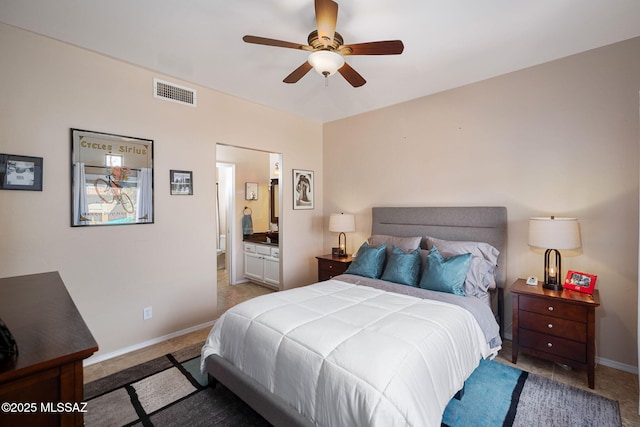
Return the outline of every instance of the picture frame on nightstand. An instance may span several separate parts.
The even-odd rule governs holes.
[[[564,285],[565,288],[580,292],[589,294],[593,294],[595,287],[597,276],[590,274],[568,270]]]

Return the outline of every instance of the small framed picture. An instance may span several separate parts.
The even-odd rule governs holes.
[[[193,184],[192,171],[170,170],[170,195],[193,195]]]
[[[314,172],[306,170],[293,169],[293,210],[314,209]]]
[[[43,158],[5,154],[0,154],[0,189],[13,190],[42,191],[43,163]]]
[[[594,290],[597,278],[597,276],[585,273],[573,271],[569,270],[567,274],[564,285],[565,288],[585,293],[592,294]]]
[[[256,183],[246,182],[245,185],[245,200],[258,200],[258,184]]]

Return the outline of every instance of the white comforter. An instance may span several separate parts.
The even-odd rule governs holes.
[[[320,426],[440,426],[444,408],[478,364],[481,357],[490,357],[491,351],[478,324],[470,313],[461,307],[441,302],[426,300],[333,280],[259,297],[231,308],[216,322],[202,351],[203,364],[208,355],[219,354]]]

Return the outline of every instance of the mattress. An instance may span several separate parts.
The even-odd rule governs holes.
[[[490,346],[481,328],[471,312],[459,306],[441,301],[427,300],[336,280],[324,282],[255,298],[231,308],[215,324],[202,350],[203,369],[206,358],[213,354],[219,355],[319,426],[439,426],[444,408],[478,364],[480,359],[493,356],[496,350]]]

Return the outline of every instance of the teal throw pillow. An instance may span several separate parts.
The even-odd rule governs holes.
[[[387,260],[381,279],[387,281],[406,285],[416,287],[418,281],[421,261],[419,248],[408,253],[394,245]]]
[[[347,274],[351,274],[376,279],[380,278],[383,271],[386,253],[386,245],[382,245],[377,247],[370,247],[367,242],[364,242],[357,252],[357,256],[353,260],[351,264],[345,272]]]
[[[427,256],[426,266],[419,284],[421,288],[464,296],[466,295],[463,287],[465,278],[469,269],[472,256],[470,253],[453,256],[445,259],[434,245]]]

